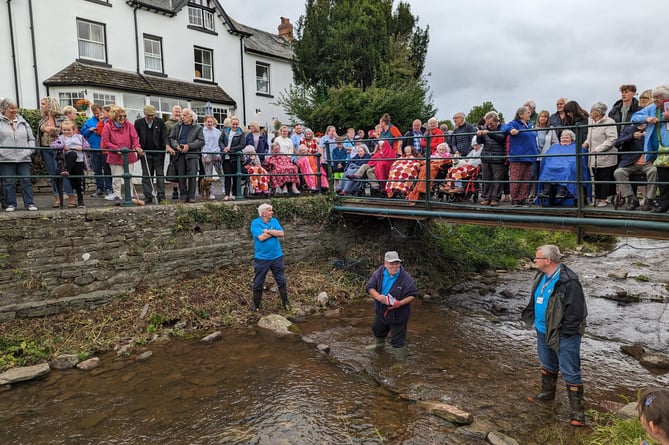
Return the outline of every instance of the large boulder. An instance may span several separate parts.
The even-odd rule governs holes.
[[[284,317],[278,314],[269,314],[271,315],[263,316],[258,322],[258,327],[269,330],[276,333],[281,335],[294,334],[299,332],[299,329],[290,321]]]
[[[24,367],[13,368],[1,374],[0,375],[0,385],[6,385],[36,379],[44,376],[50,372],[50,367],[48,363],[42,363],[37,365]]]

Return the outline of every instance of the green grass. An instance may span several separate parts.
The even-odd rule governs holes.
[[[641,440],[647,440],[649,444],[655,444],[657,443],[648,438],[638,419],[621,419],[610,413],[602,413],[594,411],[589,411],[588,414],[593,416],[593,424],[592,433],[580,443],[584,445],[635,445],[639,444]]]

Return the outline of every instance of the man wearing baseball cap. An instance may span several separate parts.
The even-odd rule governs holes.
[[[365,289],[375,301],[375,316],[372,326],[372,330],[376,340],[374,344],[367,347],[371,350],[379,350],[384,347],[386,335],[391,334],[391,345],[397,359],[402,361],[406,359],[408,355],[406,347],[406,337],[408,321],[410,317],[410,303],[414,301],[417,293],[416,281],[402,268],[402,261],[396,251],[387,251],[384,257],[384,263],[374,272],[366,285]]]

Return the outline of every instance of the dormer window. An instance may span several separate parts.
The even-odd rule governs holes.
[[[188,13],[189,25],[193,27],[200,28],[213,32],[215,32],[215,22],[214,9],[211,8],[209,4],[209,0],[191,0],[188,5]]]

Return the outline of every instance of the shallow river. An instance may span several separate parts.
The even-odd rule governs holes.
[[[517,317],[526,303],[532,271],[500,273],[495,279],[477,277],[448,295],[423,299],[414,304],[409,333],[409,359],[406,364],[397,363],[388,348],[379,354],[363,349],[371,340],[372,303],[360,303],[345,307],[338,318],[313,318],[299,325],[308,342],[296,337],[276,337],[261,330],[224,331],[223,340],[209,345],[176,341],[148,345],[154,355],[146,362],[102,356],[102,366],[92,371],[53,371],[45,380],[21,384],[0,394],[0,444],[371,444],[382,443],[421,444],[483,444],[486,431],[497,430],[516,438],[521,444],[574,443],[573,432],[563,426],[568,419],[566,395],[560,385],[557,402],[544,406],[530,404],[525,397],[537,390],[539,378],[533,331],[524,329]],[[669,269],[662,257],[668,243],[633,239],[605,256],[568,258],[567,263],[580,274],[588,296],[589,322],[583,345],[583,367],[587,407],[599,407],[607,400],[622,402],[621,395],[632,398],[640,386],[669,384],[669,374],[650,371],[620,351],[621,345],[639,343],[652,350],[669,354],[669,301],[665,283],[669,282]],[[426,412],[397,393],[453,404],[474,415],[475,424],[461,428]],[[603,297],[617,296],[621,290],[639,297],[642,301],[625,305]],[[609,278],[610,271],[629,271],[628,279]],[[317,342],[330,345],[330,357],[317,351]]]

